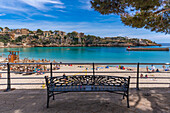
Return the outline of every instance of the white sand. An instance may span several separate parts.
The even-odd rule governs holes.
[[[158,79],[157,77],[170,77],[170,73],[147,73],[143,73],[143,75],[147,74],[148,76],[148,78],[140,78],[139,81],[141,83],[148,83],[146,84],[140,84],[139,87],[170,87],[170,79],[168,78],[165,79],[165,78]],[[119,76],[126,77],[130,76],[132,77],[130,81],[130,83],[133,83],[130,86],[130,88],[135,88],[136,86],[136,78],[132,78],[137,76],[136,69],[137,68],[128,67],[134,70],[132,71],[130,71],[126,69],[124,70],[119,69],[116,67],[109,67],[109,69],[105,68],[105,66],[95,66],[98,67],[104,67],[103,69],[95,70],[95,72],[110,72],[108,71],[122,72],[126,71],[127,72],[136,72],[134,73],[95,73],[95,75],[104,75]],[[76,73],[65,73],[67,76],[72,75],[91,75],[93,74],[92,65],[91,66],[87,65],[83,65],[81,66],[85,66],[81,68],[77,66],[79,65],[68,66],[62,65],[61,66],[60,70],[53,70],[53,72],[63,72],[61,73],[53,73],[53,76],[62,76],[64,73],[64,71],[79,71]],[[50,76],[50,73],[40,74],[41,75],[33,74],[29,75],[17,74],[11,73],[11,78],[22,77],[22,78],[35,77],[40,77],[43,79],[11,79],[11,83],[45,83],[45,81],[44,77],[46,76]],[[12,85],[12,88],[21,89],[42,89],[43,87],[43,85]],[[7,83],[7,79],[3,79],[3,78],[7,78],[7,74],[5,73],[2,74],[2,78],[0,78],[0,84],[5,84]],[[0,85],[0,89],[4,89],[8,86],[6,85]],[[146,69],[144,68],[140,68],[140,71],[144,71],[146,72]],[[92,72],[90,73],[86,73],[86,68],[88,68],[87,72]],[[147,84],[149,83],[158,83],[156,84]],[[0,72],[6,72],[1,70],[0,70]],[[165,84],[158,84],[160,83],[167,83]],[[85,72],[83,73],[77,73],[79,72]],[[149,78],[151,77],[156,77],[154,78]],[[125,68],[127,68],[126,65]]]

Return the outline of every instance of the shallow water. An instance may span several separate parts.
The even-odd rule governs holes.
[[[52,60],[55,59],[56,61],[67,62],[96,62],[94,63],[100,62],[100,63],[104,62],[109,63],[114,62],[114,63],[118,62],[127,63],[138,63],[136,62],[145,63],[163,63],[170,62],[170,52],[168,51],[126,51],[126,48],[124,47],[37,47],[33,48],[1,48],[0,51],[1,56],[3,52],[3,57],[7,57],[9,49],[10,50],[16,50],[20,51],[20,59],[27,58],[33,59],[31,58],[38,59],[48,59]],[[170,45],[166,45],[162,47],[166,47]]]

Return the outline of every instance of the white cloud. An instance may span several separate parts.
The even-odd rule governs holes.
[[[165,35],[164,33],[160,33],[150,32],[149,30],[141,29],[136,29],[129,27],[121,25],[117,25],[112,23],[105,23],[79,22],[59,22],[39,21],[29,21],[6,20],[0,20],[1,26],[4,27],[8,26],[8,27],[12,29],[15,28],[27,28],[31,30],[35,30],[41,28],[39,29],[46,30],[61,30],[66,32],[70,32],[74,31],[83,32],[86,34],[89,34],[98,36],[102,37],[113,36],[127,36],[133,38],[143,38],[150,39],[157,42],[170,42],[170,38],[169,40],[170,35]]]
[[[59,0],[54,0],[56,1],[52,0],[0,0],[0,11],[4,11],[8,13],[13,12],[22,12],[26,13],[34,11],[35,12],[37,12],[33,9],[31,8],[35,8],[41,11],[46,10],[48,10],[52,8],[57,8],[62,9],[60,8],[65,8],[64,3],[63,3]],[[52,6],[46,6],[50,4]],[[27,7],[30,6],[32,7]]]
[[[91,11],[92,10],[90,1],[92,0],[79,0],[79,3],[80,1],[83,5],[80,6],[81,9],[87,10]]]
[[[59,18],[57,17],[52,15],[44,14],[44,16],[54,18]]]
[[[0,15],[1,16],[5,16],[7,14],[3,13],[1,14]]]
[[[64,10],[55,10],[61,12],[67,12]]]
[[[0,9],[1,11],[5,11],[9,13],[9,12],[13,11],[11,12],[16,11],[25,12],[27,9],[22,6],[18,1],[19,0],[13,0],[15,1],[11,0],[0,0]]]
[[[4,14],[14,14],[18,16],[22,16],[21,17],[22,20],[24,16],[24,20],[32,20],[31,17],[35,15],[42,15],[46,17],[57,18],[57,16],[49,14],[45,14],[48,13],[46,10],[51,10],[51,9],[60,11],[61,12],[65,12],[64,10],[60,10],[65,8],[64,3],[63,3],[59,0],[0,0],[0,16],[4,16]],[[37,9],[39,10],[35,10],[35,8]]]
[[[67,8],[65,6],[61,5],[56,5],[53,7],[62,9]]]
[[[43,9],[47,9],[49,8],[44,5],[49,4],[55,4],[57,7],[58,5],[61,6],[65,3],[63,3],[59,0],[54,1],[52,0],[19,0],[27,4],[40,10]]]

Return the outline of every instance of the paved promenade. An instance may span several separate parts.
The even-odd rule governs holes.
[[[90,92],[86,93],[84,92],[74,93],[76,92],[59,94],[55,96],[56,98],[55,100],[51,100],[50,104],[50,108],[46,109],[46,90],[40,90],[42,89],[37,90],[31,89],[33,90],[15,90],[8,92],[6,92],[0,91],[0,113],[170,113],[170,88],[158,89],[142,89],[139,91],[134,90],[136,89],[131,89],[130,92],[130,104],[131,108],[127,108],[126,105],[126,99],[122,100],[122,96],[120,95],[115,94],[106,92]]]

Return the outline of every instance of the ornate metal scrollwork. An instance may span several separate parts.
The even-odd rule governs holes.
[[[80,76],[67,76],[53,77],[50,79],[49,80],[49,86],[55,88],[53,87],[57,88],[55,87],[62,88],[67,88],[65,87],[72,89],[83,89],[85,86],[86,90],[103,89],[101,88],[106,89],[109,87],[112,88],[112,87],[116,87],[119,88],[117,87],[126,88],[128,85],[128,78],[122,77],[107,76],[97,75],[96,76],[90,75],[84,75]]]

